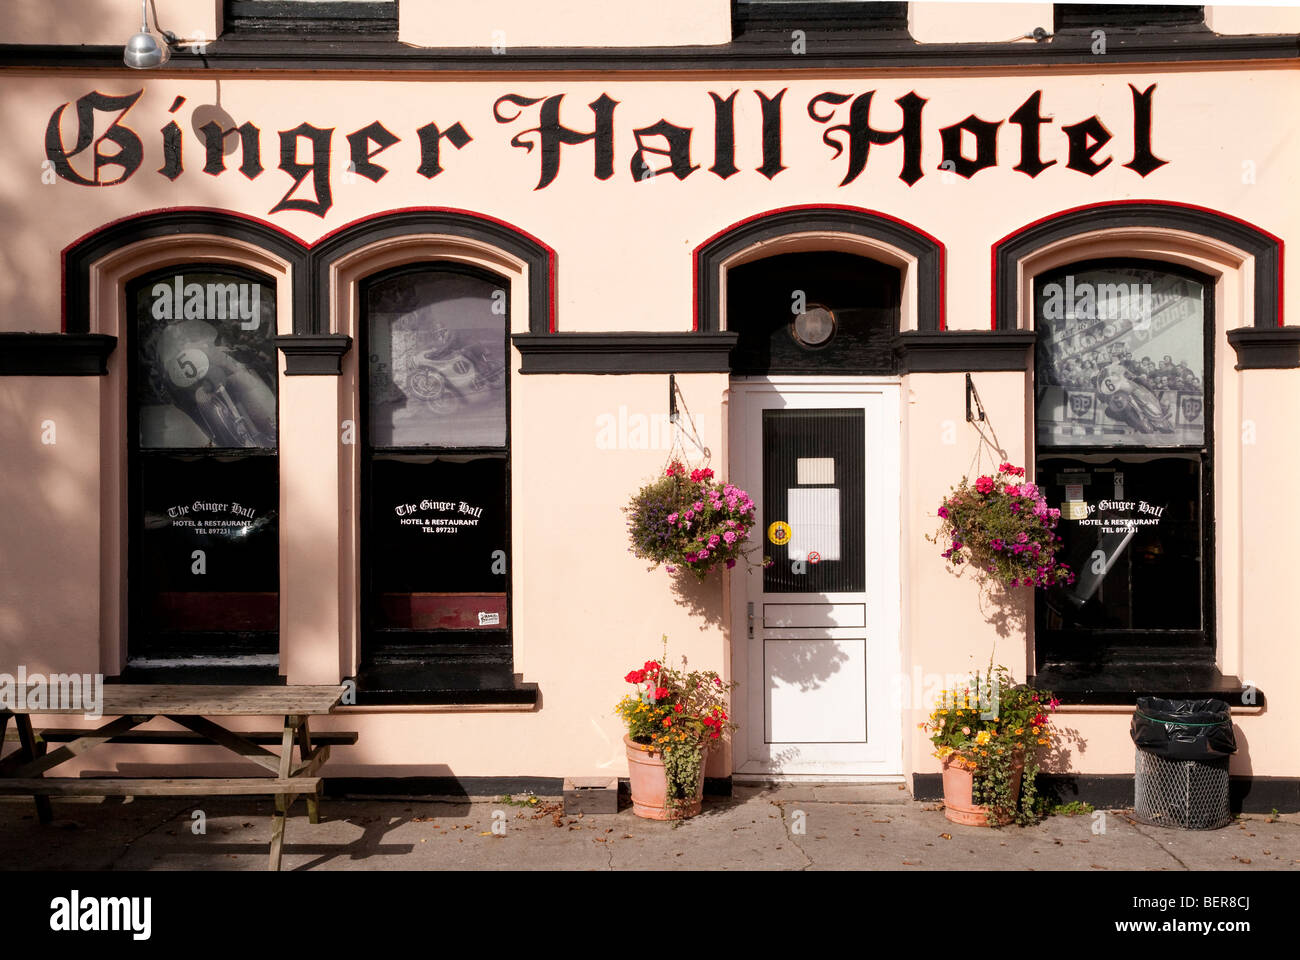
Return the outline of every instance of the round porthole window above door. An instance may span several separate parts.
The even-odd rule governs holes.
[[[818,304],[809,304],[806,310],[796,315],[790,326],[791,335],[798,344],[806,349],[818,349],[824,347],[835,334],[837,323],[835,315],[829,308]]]

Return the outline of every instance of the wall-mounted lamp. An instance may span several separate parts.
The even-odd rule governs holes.
[[[163,38],[161,42],[149,31],[147,20],[147,0],[141,0],[142,20],[140,31],[129,39],[125,47],[123,58],[125,65],[134,69],[152,69],[163,65],[169,60],[171,52],[170,45],[176,38],[166,31],[158,30]]]

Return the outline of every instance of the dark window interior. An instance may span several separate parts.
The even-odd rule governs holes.
[[[403,267],[369,279],[361,294],[366,313],[363,348],[368,361],[362,400],[366,407],[362,477],[363,537],[361,558],[363,641],[362,689],[409,690],[485,689],[508,686],[513,681],[508,562],[510,547],[509,501],[508,284],[497,277],[447,262]]]
[[[398,28],[398,0],[225,0],[223,27],[223,35],[307,37],[337,35],[360,36],[369,39],[396,39]]]
[[[216,657],[223,665],[277,676],[279,602],[276,308],[274,283],[252,272],[197,264],[152,274],[129,285],[126,297],[135,315],[127,333],[132,361],[128,375],[129,569],[128,660],[145,680],[149,670],[201,664]]]
[[[1053,4],[1054,31],[1090,31],[1096,29],[1129,29],[1182,27],[1187,28],[1204,27],[1204,6],[1188,5],[1093,4]]]
[[[740,376],[791,373],[894,373],[891,339],[898,332],[901,278],[899,269],[867,258],[839,252],[803,252],[779,255],[731,268],[727,273],[726,327],[739,332],[738,342],[732,353],[732,372]]]
[[[865,524],[864,412],[860,409],[821,409],[817,410],[764,410],[763,415],[763,473],[764,499],[761,529],[767,530],[774,521],[787,522],[793,531],[788,544],[766,543],[763,547],[774,563],[763,570],[765,592],[809,593],[860,592],[865,589],[865,544],[860,534]],[[822,463],[821,469],[801,477],[800,464]],[[802,561],[807,565],[796,574],[792,560]],[[834,517],[832,526],[823,522]]]
[[[1036,644],[1038,671],[1084,666],[1099,670],[1123,664],[1212,665],[1214,659],[1212,441],[1212,340],[1206,336],[1206,317],[1213,317],[1212,284],[1207,277],[1157,262],[1105,260],[1071,265],[1035,279],[1037,482],[1050,505],[1063,511],[1058,531],[1077,582],[1037,596]]]
[[[790,44],[792,30],[802,30],[805,34],[824,37],[838,34],[848,36],[865,31],[890,32],[906,35],[908,27],[907,2],[860,2],[853,0],[733,0],[733,37],[738,40],[770,40]]]

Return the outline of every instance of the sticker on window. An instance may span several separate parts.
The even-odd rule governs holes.
[[[497,612],[484,612],[480,611],[477,615],[478,619],[478,624],[480,627],[489,626],[497,626],[500,622],[500,614]]]

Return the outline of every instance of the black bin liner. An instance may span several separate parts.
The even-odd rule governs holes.
[[[1216,699],[1190,700],[1172,700],[1150,697],[1138,698],[1136,710],[1131,723],[1131,736],[1138,749],[1172,760],[1212,760],[1226,757],[1236,752],[1235,737],[1228,704]]]

